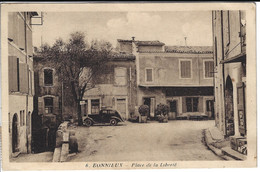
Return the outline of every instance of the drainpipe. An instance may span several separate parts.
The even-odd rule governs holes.
[[[225,128],[224,132],[225,136],[226,134],[226,122],[225,115],[226,117],[225,110],[225,78],[224,63],[222,63],[222,69],[223,85],[223,92],[224,98],[223,102],[224,102],[223,110],[224,114],[223,113],[224,117],[224,130]],[[221,9],[221,36],[222,52],[222,60],[224,60],[224,46],[223,31],[223,12]]]

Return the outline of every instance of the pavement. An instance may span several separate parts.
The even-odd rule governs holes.
[[[204,133],[204,139],[205,143],[210,150],[223,159],[226,160],[232,161],[233,160],[246,160],[246,155],[244,155],[230,148],[230,142],[229,138],[224,138],[224,136],[219,130],[217,127],[211,127],[209,128],[204,130],[203,135]]]
[[[79,153],[73,156],[69,157],[68,161],[73,162],[109,161],[206,161],[220,161],[224,159],[216,155],[206,147],[203,141],[203,130],[214,126],[214,120],[202,121],[178,120],[169,120],[169,123],[159,123],[156,121],[145,123],[132,123],[127,121],[116,126],[102,125],[97,125],[89,127],[78,127],[75,133],[79,144]]]

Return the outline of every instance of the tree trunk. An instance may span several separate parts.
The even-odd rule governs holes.
[[[78,101],[77,103],[77,107],[78,121],[78,126],[82,126],[83,123],[81,113],[81,108],[80,101]]]

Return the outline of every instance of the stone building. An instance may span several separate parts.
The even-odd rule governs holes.
[[[10,156],[13,157],[20,153],[31,153],[31,117],[34,109],[33,108],[34,82],[33,84],[34,77],[33,64],[33,55],[32,34],[31,17],[39,15],[35,12],[8,12],[8,59],[9,67],[8,65],[9,77],[9,137],[9,148]]]
[[[136,102],[136,76],[135,57],[130,53],[116,53],[111,56],[106,64],[104,72],[103,70],[101,75],[95,78],[95,88],[89,90],[85,92],[83,99],[84,104],[82,102],[81,109],[82,115],[87,114],[94,114],[99,112],[102,107],[110,107],[115,109],[119,111],[123,119],[129,119],[131,115],[133,115],[135,110]]]
[[[34,112],[32,120],[32,128],[33,142],[32,147],[34,152],[39,152],[51,149],[54,145],[55,133],[58,125],[61,121],[62,115],[62,104],[61,106],[62,89],[61,82],[58,81],[58,76],[55,70],[50,63],[44,60],[44,58],[39,53],[35,52],[34,59],[34,83],[35,87],[34,106],[35,111]]]
[[[216,123],[217,127],[221,130],[226,137],[233,136],[242,136],[246,137],[247,130],[246,125],[246,20],[245,11],[213,11],[212,14],[213,36],[214,54],[214,61],[215,75],[214,79],[215,103]]]
[[[135,62],[136,66],[137,90],[137,107],[143,104],[150,106],[150,116],[151,118],[155,117],[155,108],[159,103],[168,104],[170,108],[169,118],[172,119],[180,118],[198,114],[204,114],[209,116],[210,118],[214,118],[213,93],[213,62],[212,47],[191,46],[165,46],[165,44],[159,41],[136,41],[133,36],[133,40],[118,40],[119,51],[127,53],[133,53],[136,58]]]

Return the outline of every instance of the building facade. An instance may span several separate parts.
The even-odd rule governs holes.
[[[214,58],[215,77],[214,78],[215,101],[216,123],[217,126],[223,133],[226,137],[233,136],[242,136],[246,138],[246,91],[246,17],[244,11],[213,11],[212,14]]]
[[[15,156],[20,153],[31,153],[31,117],[34,109],[33,108],[34,82],[33,84],[34,77],[33,64],[33,54],[32,35],[31,18],[34,16],[39,15],[35,12],[8,12],[8,42],[9,84],[9,141],[10,145],[9,150],[11,157]]]
[[[50,62],[45,60],[43,56],[40,55],[40,53],[35,52],[34,59],[34,83],[35,87],[34,104],[34,111],[32,119],[32,133],[33,139],[32,146],[33,152],[40,152],[48,150],[52,150],[53,147],[55,147],[55,133],[59,124],[62,119],[62,82],[59,82],[58,75]]]
[[[118,40],[119,51],[127,53],[133,53],[136,58],[135,65],[136,63],[137,93],[137,99],[136,114],[139,106],[146,103],[150,108],[150,118],[155,117],[155,109],[157,105],[161,103],[169,105],[170,109],[169,119],[174,119],[202,113],[214,119],[213,88],[213,62],[212,47],[198,47],[178,46],[165,46],[165,44],[159,41],[135,41],[134,38],[131,40]]]
[[[82,115],[87,114],[97,114],[102,107],[109,107],[115,109],[120,112],[123,119],[129,119],[132,114],[133,116],[136,103],[136,75],[135,58],[132,54],[121,53],[117,54],[114,54],[105,65],[106,65],[105,69],[100,76],[95,78],[95,87],[85,92],[83,99],[83,103],[81,104],[81,108]]]

